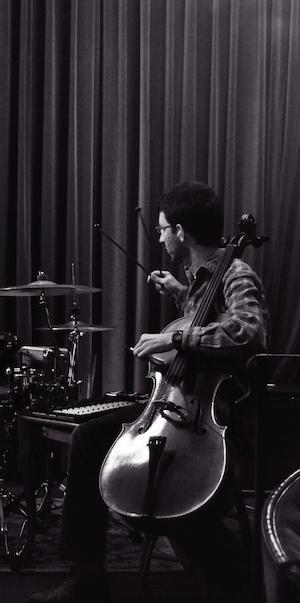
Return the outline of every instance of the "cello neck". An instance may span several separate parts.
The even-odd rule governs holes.
[[[204,295],[196,311],[193,319],[191,323],[190,328],[197,326],[204,326],[207,322],[224,276],[234,258],[242,256],[243,252],[247,245],[251,244],[256,247],[260,247],[268,237],[256,237],[256,222],[254,218],[251,214],[243,214],[239,222],[240,232],[231,239],[226,246],[223,254],[209,282]],[[170,366],[165,378],[169,382],[175,379],[179,381],[183,379],[186,368],[186,358],[178,352]]]
[[[207,287],[206,291],[201,303],[198,307],[192,320],[191,327],[198,326],[204,326],[208,319],[208,317],[216,297],[223,278],[236,254],[236,245],[228,244]]]
[[[204,326],[208,319],[209,315],[214,303],[223,278],[231,263],[236,254],[236,245],[232,244],[228,244],[209,282],[203,298],[196,311],[190,326],[190,328],[197,326]],[[186,370],[187,360],[185,356],[178,352],[171,364],[165,376],[166,382],[169,383],[173,381],[180,382],[183,378]]]

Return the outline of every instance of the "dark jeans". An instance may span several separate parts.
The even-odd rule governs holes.
[[[127,423],[135,420],[143,408],[137,407],[128,407],[107,415],[102,418],[88,421],[75,429],[72,435],[67,486],[63,512],[61,542],[63,554],[76,564],[92,565],[103,569],[105,558],[108,510],[100,495],[99,486],[99,473],[102,462],[107,452],[119,433],[123,422]],[[200,564],[209,578],[215,583],[217,576],[222,588],[243,585],[249,586],[249,566],[238,534],[224,523],[224,516],[233,502],[230,482],[229,478],[213,505],[210,505],[190,520],[173,520],[165,524],[162,530],[174,544],[177,552],[181,552],[191,565]]]
[[[67,486],[64,504],[61,537],[63,555],[76,563],[103,565],[105,557],[108,510],[100,495],[99,486],[99,474],[101,465],[109,449],[120,432],[122,422],[133,422],[144,408],[136,404],[134,407],[125,407],[97,419],[90,420],[77,427],[72,434],[68,471]]]

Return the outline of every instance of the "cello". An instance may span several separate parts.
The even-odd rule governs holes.
[[[153,380],[153,388],[149,401],[138,419],[131,423],[124,423],[119,435],[109,450],[101,466],[99,477],[99,487],[103,499],[109,508],[129,518],[153,518],[159,520],[174,519],[193,514],[214,497],[224,479],[228,462],[226,439],[227,426],[218,424],[215,409],[217,398],[221,396],[224,384],[233,378],[227,370],[221,369],[196,372],[190,380],[191,360],[187,354],[173,350],[150,357],[147,377]],[[189,327],[204,326],[207,322],[224,276],[234,258],[240,257],[247,245],[261,246],[266,237],[256,237],[255,232],[256,223],[252,215],[242,215],[240,222],[240,232],[230,240],[209,282],[204,296],[195,313],[177,319],[165,327],[161,332],[171,332]]]

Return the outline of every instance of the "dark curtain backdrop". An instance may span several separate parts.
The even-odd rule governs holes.
[[[170,266],[153,233],[157,217],[157,199],[165,188],[183,179],[204,180],[215,188],[225,203],[225,234],[235,234],[241,213],[252,212],[258,221],[258,233],[271,237],[262,249],[248,249],[245,254],[265,283],[273,324],[273,352],[299,352],[300,292],[298,248],[300,236],[299,188],[300,94],[300,2],[294,0],[0,0],[0,238],[0,287],[19,285],[35,280],[39,269],[47,273],[49,279],[59,283],[71,283],[73,262],[77,284],[101,287],[101,293],[80,296],[80,320],[115,327],[111,332],[84,335],[80,341],[79,376],[84,380],[83,393],[89,391],[95,374],[94,394],[123,388],[146,391],[147,363],[132,360],[129,349],[141,332],[159,329],[175,316],[172,304],[155,293],[146,283],[146,274],[93,227],[96,222],[148,270]],[[0,330],[17,334],[22,345],[51,345],[48,333],[35,329],[46,322],[37,298],[0,298]],[[72,299],[69,295],[49,298],[51,317],[54,323],[68,321]],[[59,335],[58,344],[65,345],[66,335]]]

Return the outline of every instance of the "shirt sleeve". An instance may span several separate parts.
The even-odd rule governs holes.
[[[216,354],[220,353],[225,354],[235,352],[257,353],[267,349],[268,343],[267,310],[265,304],[263,290],[259,279],[249,266],[248,270],[242,267],[247,265],[243,263],[229,269],[223,279],[224,313],[220,314],[215,321],[203,327],[186,327],[183,332],[182,349],[188,351]]]

